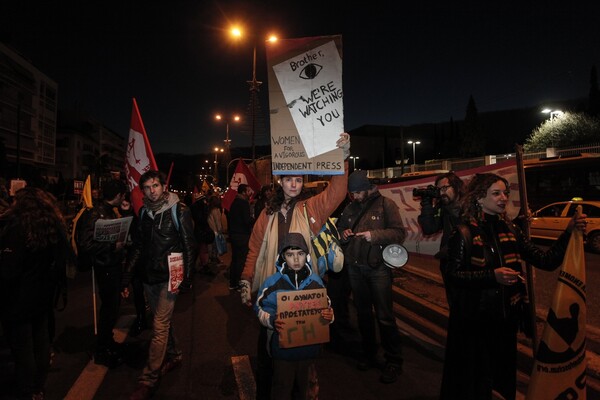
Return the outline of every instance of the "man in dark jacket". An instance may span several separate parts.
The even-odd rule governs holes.
[[[403,360],[401,354],[401,340],[392,307],[392,271],[384,263],[382,255],[383,248],[390,244],[402,244],[406,235],[398,207],[392,200],[381,195],[375,186],[371,185],[364,170],[352,172],[348,180],[348,189],[354,200],[344,209],[338,223],[344,246],[345,267],[348,271],[358,318],[358,322],[363,344],[364,358],[358,365],[358,369],[365,370],[378,363],[376,358],[377,350],[375,323],[372,310],[374,306],[386,362],[380,380],[384,383],[394,383],[400,373]]]
[[[438,190],[439,195],[433,196],[426,195],[421,197],[421,213],[418,218],[418,222],[422,230],[424,235],[431,235],[442,231],[442,235],[440,245],[440,249],[436,256],[440,261],[440,271],[445,284],[448,303],[450,303],[451,295],[449,285],[446,284],[446,269],[449,237],[455,227],[460,222],[461,206],[460,202],[461,198],[464,193],[464,183],[453,171],[436,176],[435,185]]]
[[[87,254],[91,261],[98,288],[101,304],[98,321],[98,329],[94,359],[95,363],[104,365],[110,368],[116,367],[121,361],[122,357],[119,347],[113,338],[113,329],[118,318],[120,298],[122,263],[125,257],[124,242],[100,241],[94,238],[95,225],[98,220],[109,220],[118,218],[116,211],[125,197],[127,189],[124,183],[118,180],[110,180],[102,186],[102,201],[89,210],[83,213],[78,223],[77,236],[77,244],[79,252]]]
[[[134,267],[140,268],[144,289],[153,315],[152,334],[147,363],[139,380],[139,385],[129,398],[133,400],[150,398],[155,390],[160,377],[171,370],[181,365],[182,353],[177,347],[171,322],[180,283],[188,270],[194,266],[196,255],[196,245],[193,222],[190,210],[184,203],[180,202],[178,196],[167,191],[164,177],[159,171],[148,171],[141,176],[139,183],[144,195],[144,205],[140,210],[138,227],[133,237],[133,245],[127,261],[126,270],[123,282],[123,296],[128,297],[128,286]],[[183,259],[183,270],[176,274],[174,258]]]
[[[248,185],[239,183],[236,197],[232,202],[228,215],[228,230],[232,248],[232,257],[229,276],[230,282],[229,289],[234,290],[239,289],[239,283],[244,265],[249,249],[248,244],[252,231],[253,221],[250,208],[248,190]]]

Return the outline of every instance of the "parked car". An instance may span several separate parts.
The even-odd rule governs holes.
[[[600,253],[600,201],[585,201],[580,198],[575,198],[570,201],[552,203],[540,209],[534,213],[531,220],[530,229],[531,236],[535,238],[548,239],[554,239],[558,238],[566,228],[572,215],[575,213],[577,206],[581,205],[583,213],[587,215],[587,219],[588,223],[586,233],[586,243],[589,249],[594,252]]]

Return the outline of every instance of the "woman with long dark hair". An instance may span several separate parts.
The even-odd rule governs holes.
[[[10,346],[15,362],[16,394],[19,399],[44,399],[44,387],[50,364],[50,338],[48,324],[54,305],[54,297],[58,287],[64,282],[68,249],[65,221],[56,204],[56,199],[50,194],[40,189],[27,187],[17,191],[10,207],[0,217],[0,317],[5,335]]]
[[[504,178],[494,174],[476,174],[469,184],[466,195],[463,199],[463,221],[450,237],[448,250],[447,283],[453,287],[447,335],[446,352],[440,399],[459,399],[472,400],[491,399],[494,390],[508,400],[516,398],[516,362],[518,329],[527,323],[527,314],[523,312],[526,290],[523,281],[522,260],[544,270],[554,270],[561,265],[572,229],[584,231],[586,224],[585,215],[574,216],[565,231],[546,252],[531,243],[519,228],[506,218],[510,184]]]

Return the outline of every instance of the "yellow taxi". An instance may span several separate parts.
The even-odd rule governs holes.
[[[572,215],[575,213],[577,206],[582,205],[582,212],[587,215],[588,222],[586,232],[587,234],[586,241],[589,248],[592,252],[600,253],[600,201],[585,201],[580,198],[574,198],[570,201],[559,202],[550,204],[533,213],[530,225],[530,233],[532,237],[544,239],[555,239],[559,237],[566,228]]]

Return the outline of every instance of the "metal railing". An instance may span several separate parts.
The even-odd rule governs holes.
[[[413,164],[404,166],[404,172],[423,172],[439,170],[446,170],[457,171],[493,164],[515,158],[515,153],[505,154],[491,155],[466,159],[429,160],[422,164]],[[561,157],[570,156],[585,153],[591,153],[600,154],[600,143],[583,146],[577,146],[565,148],[550,148],[544,151],[524,153],[524,159],[536,159],[556,156]],[[380,169],[368,170],[366,175],[370,178],[396,178],[401,176],[402,172],[402,167],[391,167]]]

